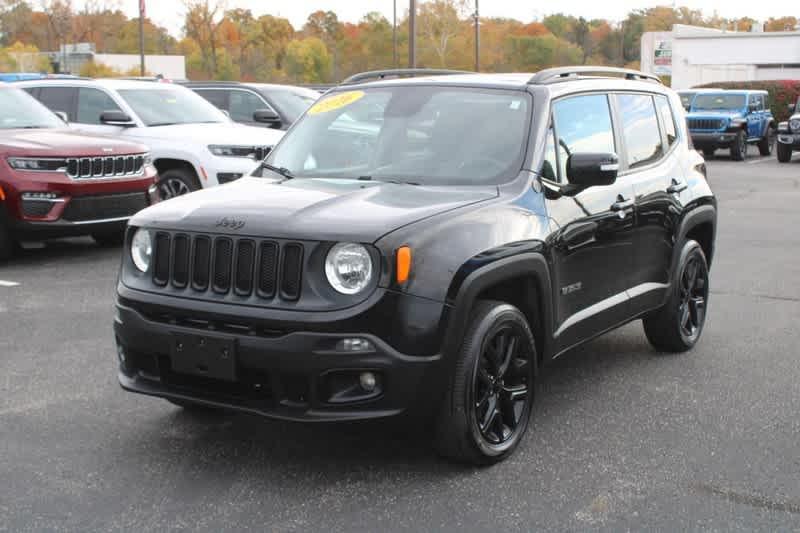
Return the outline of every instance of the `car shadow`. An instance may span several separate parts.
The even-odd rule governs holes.
[[[142,432],[137,431],[138,447],[180,455],[186,462],[204,470],[204,476],[214,477],[230,470],[232,461],[241,469],[266,476],[288,475],[335,481],[351,471],[421,474],[427,476],[444,477],[470,471],[473,467],[451,463],[438,457],[431,447],[432,425],[418,422],[388,420],[330,424],[305,424],[271,420],[251,415],[214,411],[193,411],[170,407],[163,402],[164,414]],[[651,350],[644,336],[614,332],[560,356],[541,377],[537,389],[540,400],[534,410],[534,427],[544,431],[559,424],[559,402],[564,401],[564,395],[585,394],[586,381],[601,382],[607,374],[619,374],[632,365],[658,364],[660,356]],[[525,460],[527,447],[533,453],[535,439],[543,438],[536,432],[529,432],[520,446],[519,460]],[[211,456],[226,456],[225,466],[207,460]]]
[[[75,263],[81,263],[106,258],[118,258],[122,250],[122,246],[100,246],[90,238],[82,238],[71,238],[55,239],[46,241],[25,243],[22,247],[18,247],[11,258],[0,265],[0,269],[7,266],[12,267],[35,265],[54,260],[62,261],[66,264]]]

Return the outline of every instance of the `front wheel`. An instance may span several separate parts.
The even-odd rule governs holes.
[[[776,132],[773,127],[769,127],[764,137],[759,141],[758,146],[759,152],[761,156],[768,156],[772,154],[774,146],[776,142]]]
[[[652,346],[660,352],[685,352],[692,348],[698,341],[702,333],[707,312],[709,292],[709,276],[706,258],[700,245],[695,240],[689,240],[683,247],[678,267],[677,275],[670,290],[670,295],[665,305],[659,310],[643,319],[645,333]]]
[[[792,146],[781,143],[778,143],[777,150],[777,157],[779,162],[783,163],[787,163],[791,161],[792,155]]]
[[[160,175],[158,183],[158,187],[162,201],[165,200],[190,193],[200,188],[196,178],[191,172],[181,168],[176,168],[167,171]]]
[[[455,367],[454,374],[448,385],[436,424],[435,448],[443,456],[456,461],[481,465],[493,464],[510,456],[527,430],[534,398],[535,371],[537,359],[533,336],[525,316],[515,306],[495,301],[480,301],[473,312]]]
[[[745,159],[747,152],[747,141],[745,133],[742,129],[737,134],[735,139],[733,143],[730,148],[731,158],[736,161],[741,161]]]

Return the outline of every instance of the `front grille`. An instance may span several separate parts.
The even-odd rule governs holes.
[[[278,297],[285,301],[297,301],[302,293],[304,247],[301,243],[221,236],[176,234],[158,231],[155,238],[153,282],[160,286],[169,286],[192,293],[212,293],[220,295],[232,294],[242,297],[254,296],[261,300],[271,300]]]
[[[49,214],[55,204],[49,200],[33,199],[23,199],[21,203],[23,215],[27,217],[44,217]]]
[[[720,119],[706,119],[690,118],[688,122],[690,130],[718,130],[724,127],[724,120]]]
[[[121,156],[90,157],[80,158],[70,158],[66,160],[66,171],[68,176],[73,179],[94,179],[116,177],[142,174],[145,160],[144,155],[123,155]]]
[[[125,193],[123,194],[101,195],[73,197],[67,205],[62,217],[66,221],[78,222],[129,217],[148,206],[148,201],[145,193]]]

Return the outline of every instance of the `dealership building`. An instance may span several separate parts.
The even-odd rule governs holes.
[[[676,89],[686,89],[703,84],[726,81],[741,81],[791,79],[800,79],[800,31],[770,32],[757,31],[741,32],[682,25],[674,25],[672,32],[647,32],[641,37],[641,70],[663,76],[671,76],[671,86]]]

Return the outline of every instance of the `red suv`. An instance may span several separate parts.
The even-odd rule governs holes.
[[[121,243],[127,220],[138,211],[157,201],[156,170],[150,163],[146,148],[141,145],[71,132],[60,118],[22,90],[0,86],[0,259],[9,258],[17,241],[81,235],[91,235],[100,245]]]

